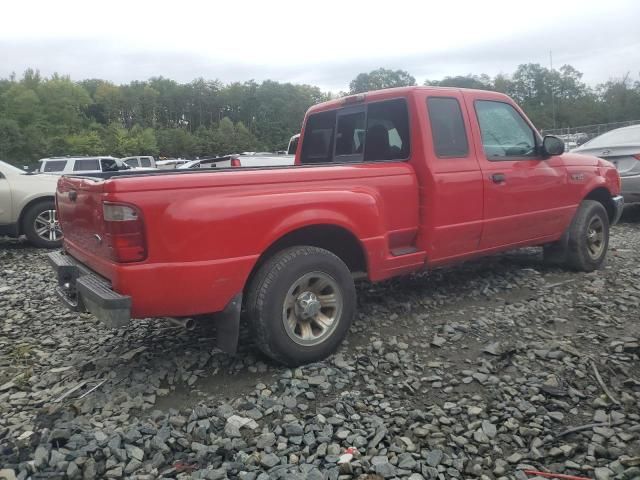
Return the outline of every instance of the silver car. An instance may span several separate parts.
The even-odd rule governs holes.
[[[608,160],[616,166],[622,181],[622,194],[626,203],[640,202],[640,124],[612,130],[599,136],[572,150],[573,152],[593,155]]]

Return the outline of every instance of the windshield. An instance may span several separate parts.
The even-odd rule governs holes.
[[[22,174],[26,173],[22,170],[12,165],[0,160],[0,170],[4,171],[5,172],[10,172],[14,174]]]
[[[594,147],[610,147],[622,144],[640,143],[640,126],[628,128],[627,127],[610,131],[599,136],[584,144],[583,146]]]

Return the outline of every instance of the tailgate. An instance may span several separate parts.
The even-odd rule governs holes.
[[[97,256],[108,259],[109,254],[103,240],[105,236],[102,205],[102,200],[104,185],[104,181],[98,179],[94,180],[87,178],[62,176],[58,182],[56,198],[59,221],[66,241],[90,256]]]

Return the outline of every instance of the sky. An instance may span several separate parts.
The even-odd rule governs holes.
[[[184,83],[200,77],[228,82],[266,79],[315,85],[326,91],[345,91],[356,74],[381,67],[407,70],[420,83],[454,75],[511,73],[522,63],[550,64],[550,51],[555,69],[567,63],[584,73],[583,80],[592,86],[629,73],[633,79],[640,79],[640,0],[540,0],[528,1],[514,0],[436,1],[432,0],[304,1],[220,1],[110,0],[106,2],[66,0],[2,2],[0,22],[0,78],[32,67],[47,76],[55,72],[70,75],[72,79],[99,78],[122,84],[161,75]]]

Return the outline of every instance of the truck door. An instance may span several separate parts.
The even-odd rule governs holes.
[[[555,235],[564,228],[571,213],[569,193],[566,184],[566,170],[560,157],[543,158],[539,153],[540,137],[518,109],[509,103],[490,97],[484,98],[475,94],[465,94],[475,136],[477,153],[483,175],[484,193],[484,225],[480,246],[481,250],[518,244]]]
[[[421,196],[423,215],[423,222],[427,230],[424,236],[431,263],[463,256],[477,250],[481,237],[483,214],[483,189],[481,172],[471,140],[469,119],[464,108],[464,99],[458,91],[426,97],[426,104],[419,107],[427,109],[428,133],[425,138],[425,153],[429,166]]]

